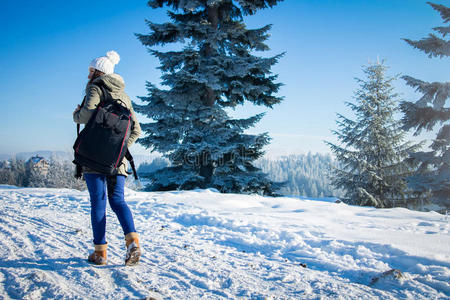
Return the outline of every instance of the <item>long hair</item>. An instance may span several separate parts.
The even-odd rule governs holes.
[[[95,70],[91,78],[88,82],[87,85],[91,84],[95,79],[105,74],[105,73],[102,72],[96,69]]]

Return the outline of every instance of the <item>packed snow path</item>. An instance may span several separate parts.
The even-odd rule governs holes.
[[[25,299],[55,298],[80,299],[140,299],[144,298],[169,299],[351,299],[359,298],[399,299],[450,299],[450,238],[448,217],[432,212],[426,213],[399,209],[379,209],[351,206],[326,202],[283,198],[222,194],[209,190],[181,192],[148,193],[126,190],[126,198],[134,214],[136,226],[141,236],[143,256],[137,267],[123,267],[124,247],[123,235],[115,215],[108,208],[107,231],[109,265],[102,267],[90,266],[85,259],[92,248],[88,193],[64,189],[37,189],[0,186],[0,298]]]

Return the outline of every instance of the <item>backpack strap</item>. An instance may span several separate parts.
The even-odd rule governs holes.
[[[84,105],[86,100],[86,95],[83,99],[82,103],[81,103],[80,107],[81,109]],[[80,130],[80,124],[77,124],[77,137],[79,136]]]
[[[76,163],[75,164],[75,178],[80,179],[81,179],[82,175],[82,166],[80,164]],[[77,139],[80,133],[80,124],[77,124]],[[84,105],[86,100],[86,96],[85,96],[80,106],[82,108]]]
[[[133,158],[131,154],[127,148],[127,151],[125,155],[126,158],[129,162],[132,169],[135,180],[138,180],[138,176],[136,170]]]

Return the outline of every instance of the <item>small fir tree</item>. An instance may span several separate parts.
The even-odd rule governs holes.
[[[271,194],[279,187],[252,163],[263,155],[263,147],[270,142],[267,133],[257,135],[245,134],[245,130],[254,126],[264,115],[260,114],[246,119],[232,119],[226,114],[225,108],[233,108],[246,102],[271,107],[281,101],[280,97],[275,96],[281,84],[274,82],[278,76],[271,74],[270,69],[282,55],[266,58],[251,55],[253,51],[269,50],[264,42],[269,36],[270,25],[254,30],[247,29],[243,21],[243,16],[253,14],[258,10],[276,5],[281,0],[263,0],[259,1],[247,0],[151,0],[147,4],[153,8],[168,7],[173,10],[168,12],[171,22],[158,24],[147,21],[151,31],[148,35],[138,34],[139,39],[161,63],[160,69],[163,74],[161,83],[169,89],[161,89],[147,82],[148,97],[140,97],[144,105],[136,104],[136,111],[155,121],[142,126],[146,136],[138,141],[143,146],[162,153],[172,164],[168,167],[154,172],[151,177],[152,181],[151,190],[189,189],[214,187],[222,192],[255,193]],[[151,47],[179,42],[185,46],[181,50],[164,52],[150,49]]]
[[[409,178],[409,183],[412,188],[419,191],[431,191],[432,195],[432,201],[448,210],[450,206],[450,121],[450,109],[448,105],[448,101],[450,94],[450,82],[427,82],[416,79],[409,76],[402,76],[407,84],[414,88],[423,95],[420,99],[415,102],[402,101],[401,108],[404,114],[403,121],[405,129],[415,129],[414,135],[418,135],[423,130],[430,131],[436,128],[440,128],[430,147],[432,151],[422,152],[417,152],[412,154],[412,160],[420,164],[418,172]],[[416,48],[428,54],[430,58],[434,57],[445,58],[450,57],[450,40],[443,40],[450,32],[450,26],[433,28],[441,38],[434,34],[429,34],[429,36],[418,41],[413,41],[405,38],[406,42]],[[434,4],[428,2],[433,8],[439,12],[445,24],[450,21],[450,8],[443,5]]]
[[[45,179],[45,187],[56,188],[68,188],[80,190],[87,189],[85,181],[81,179],[75,178],[75,168],[74,164],[66,160],[60,161],[56,159],[52,158],[50,161],[48,173]]]
[[[24,186],[26,179],[26,173],[25,162],[22,160],[13,159],[13,158],[6,161],[2,162],[2,168],[0,168],[0,183],[18,186]]]
[[[393,116],[397,108],[395,103],[397,96],[393,91],[392,83],[396,78],[387,78],[385,74],[387,67],[382,63],[377,63],[362,69],[367,77],[366,80],[357,79],[360,85],[354,96],[356,103],[345,102],[357,116],[355,120],[348,119],[339,113],[337,122],[339,129],[333,132],[340,142],[340,146],[327,141],[338,162],[338,167],[333,168],[331,180],[333,185],[337,188],[343,189],[345,194],[344,201],[351,204],[380,207],[408,206],[415,203],[419,198],[408,191],[405,179],[414,169],[405,162],[409,152],[416,150],[419,146],[403,142],[404,132],[400,129],[401,123],[395,120]]]

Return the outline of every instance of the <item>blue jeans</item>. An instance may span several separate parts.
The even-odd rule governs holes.
[[[113,211],[117,216],[121,226],[125,235],[131,232],[136,232],[133,219],[132,214],[124,199],[124,188],[126,176],[118,175],[115,185],[112,178],[101,174],[85,173],[84,177],[89,191],[91,204],[91,220],[95,245],[99,245],[106,244],[105,234],[106,228],[106,199],[108,198],[111,207]]]

